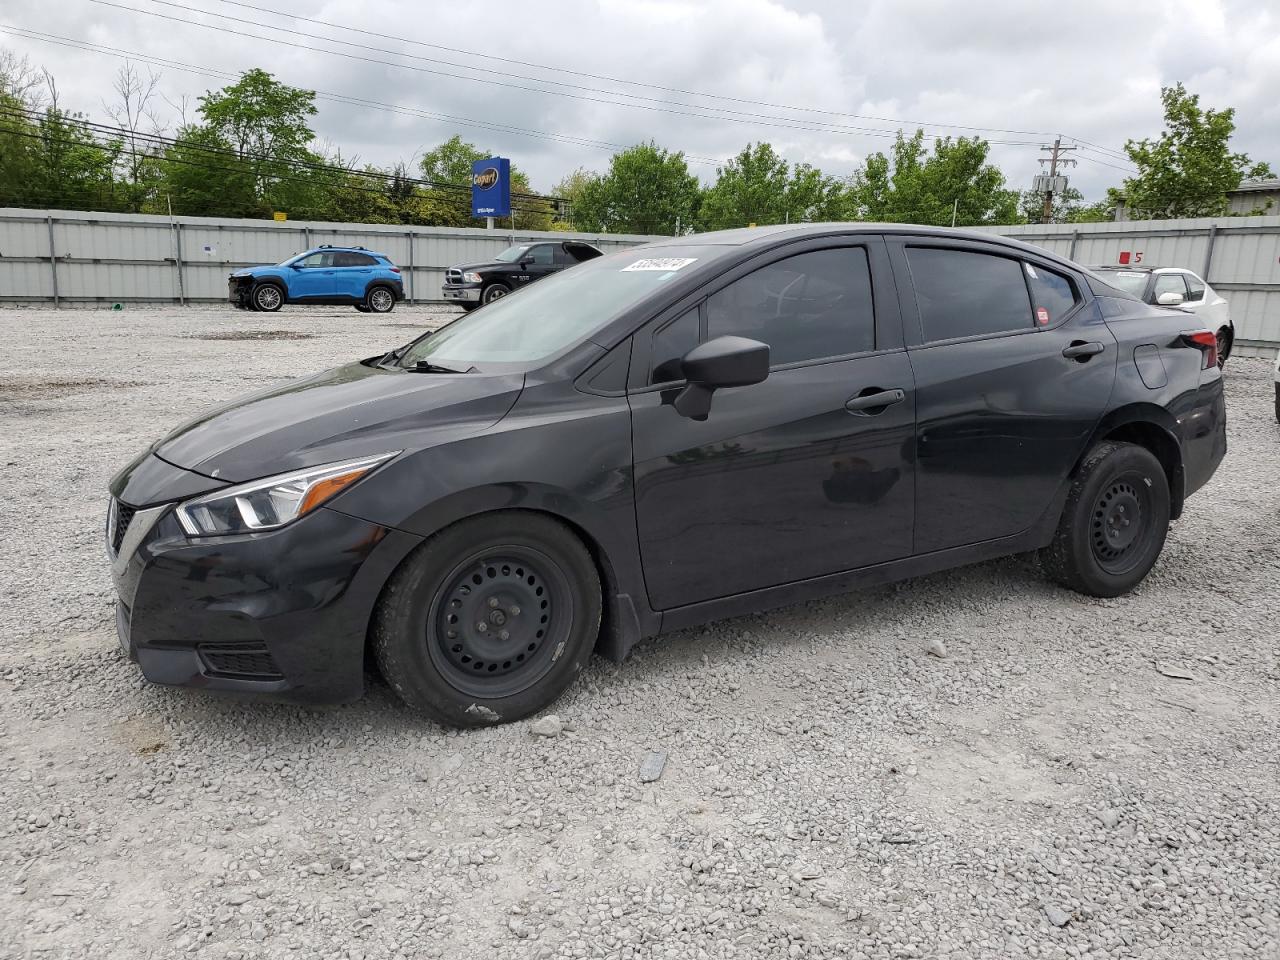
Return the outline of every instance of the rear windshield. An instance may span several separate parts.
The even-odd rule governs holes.
[[[1145,291],[1150,274],[1143,271],[1139,271],[1116,269],[1093,269],[1091,279],[1096,278],[1112,290],[1098,290],[1095,283],[1095,295],[1115,295],[1115,291],[1140,299]]]
[[[559,355],[587,338],[685,270],[697,269],[733,247],[692,245],[628,250],[592,259],[482,307],[418,341],[402,355],[401,365],[410,369],[420,360],[460,370],[489,363],[530,363]]]

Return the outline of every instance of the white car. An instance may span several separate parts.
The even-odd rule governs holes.
[[[1280,422],[1280,351],[1278,351],[1276,360],[1274,373],[1275,389],[1275,410],[1277,422]]]
[[[1112,266],[1091,266],[1091,271],[1097,274],[1107,283],[1134,295],[1148,303],[1180,308],[1197,316],[1204,325],[1215,333],[1217,340],[1217,354],[1219,368],[1224,365],[1231,351],[1234,340],[1234,328],[1231,321],[1227,302],[1193,271],[1175,267]]]

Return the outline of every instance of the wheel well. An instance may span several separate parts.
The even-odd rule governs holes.
[[[1167,479],[1170,493],[1171,519],[1176,519],[1182,512],[1184,500],[1184,483],[1181,453],[1178,443],[1164,428],[1148,421],[1135,421],[1119,425],[1096,439],[1131,443],[1149,450],[1161,463]]]
[[[602,610],[600,632],[593,650],[619,662],[631,646],[640,639],[638,625],[627,622],[635,617],[620,609],[618,581],[610,560],[601,545],[585,528],[563,516],[549,511],[526,508],[502,508],[498,510],[485,510],[461,518],[432,533],[432,538],[457,523],[495,512],[523,513],[540,515],[567,527],[583,544],[591,558],[601,582],[602,598]],[[370,634],[386,588],[402,565],[421,548],[421,544],[406,555],[389,575],[370,610],[369,622],[366,626],[365,653],[367,666],[374,663]]]

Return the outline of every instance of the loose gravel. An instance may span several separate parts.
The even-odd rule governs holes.
[[[409,715],[375,679],[362,702],[326,711],[243,702],[147,685],[116,648],[102,532],[107,479],[140,449],[203,406],[283,378],[386,350],[447,314],[406,308],[381,321],[348,310],[285,310],[270,317],[218,309],[0,312],[0,932],[0,958],[558,958],[1025,957],[1224,958],[1280,956],[1280,444],[1267,361],[1233,359],[1229,366],[1230,454],[1172,530],[1161,562],[1132,597],[1091,600],[1048,585],[1026,559],[1010,559],[686,632],[644,644],[620,667],[596,660],[550,718],[461,734]]]

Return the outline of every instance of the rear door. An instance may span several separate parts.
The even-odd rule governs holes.
[[[646,582],[652,607],[666,609],[905,557],[912,546],[914,393],[888,261],[880,238],[812,240],[758,256],[677,305],[635,335],[630,394],[635,471],[635,505]],[[681,417],[670,404],[681,387],[679,358],[698,343],[727,334],[769,342],[773,361],[768,379],[756,385],[715,391],[709,418],[701,422]]]
[[[917,391],[915,554],[1013,536],[1031,527],[1049,507],[1105,409],[1114,384],[1118,349],[1082,280],[1062,268],[1002,246],[956,240],[920,237],[890,239],[889,244],[903,305],[904,323]]]
[[[373,277],[377,261],[370,255],[355,251],[340,251],[335,253],[334,264],[335,283],[334,292],[338,295],[360,299],[364,297],[368,284]]]

